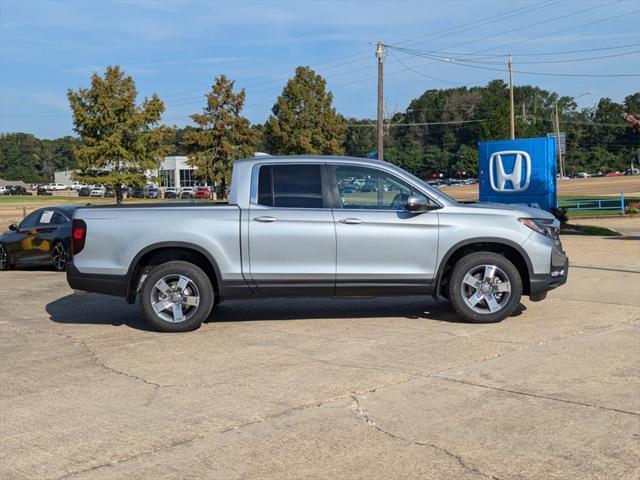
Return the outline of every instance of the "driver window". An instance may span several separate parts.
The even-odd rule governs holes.
[[[18,229],[22,230],[34,228],[38,224],[42,211],[36,211],[28,215],[20,224]]]
[[[408,196],[415,194],[423,195],[401,180],[383,171],[371,168],[345,165],[336,167],[335,172],[342,208],[351,209],[404,210]]]

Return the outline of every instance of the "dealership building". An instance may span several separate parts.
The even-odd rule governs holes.
[[[188,156],[169,156],[164,158],[157,171],[147,171],[147,177],[150,183],[155,183],[161,187],[188,187],[195,186],[197,182],[194,173],[195,167],[191,166],[187,164]],[[54,172],[54,182],[69,185],[73,184],[72,174],[80,171],[76,170],[64,170]],[[152,177],[156,177],[155,182]]]

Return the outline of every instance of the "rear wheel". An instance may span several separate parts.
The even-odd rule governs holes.
[[[458,261],[454,267],[449,283],[449,298],[454,309],[461,317],[470,322],[477,323],[489,323],[498,322],[511,315],[519,304],[522,292],[522,280],[516,267],[506,258],[501,255],[491,252],[476,252],[467,255]]]
[[[194,264],[183,261],[171,261],[155,267],[149,274],[146,279],[142,290],[141,303],[143,311],[147,320],[155,329],[166,332],[182,332],[196,329],[209,316],[214,305],[214,292],[210,279],[204,271]]]
[[[69,256],[66,248],[62,242],[56,242],[53,247],[52,258],[52,264],[55,270],[60,272],[65,271]]]

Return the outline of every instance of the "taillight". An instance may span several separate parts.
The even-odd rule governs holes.
[[[72,255],[78,254],[84,247],[85,243],[87,228],[86,224],[83,220],[77,219],[72,220],[72,233],[71,237]]]

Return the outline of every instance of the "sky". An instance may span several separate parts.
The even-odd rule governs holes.
[[[337,111],[351,118],[376,118],[376,41],[411,51],[386,50],[384,102],[388,111],[404,112],[410,101],[429,89],[482,85],[495,78],[508,79],[506,55],[512,53],[515,85],[531,84],[577,98],[580,107],[593,107],[602,96],[621,102],[625,96],[640,90],[640,0],[530,0],[320,1],[108,1],[0,0],[0,132],[28,132],[45,139],[74,134],[66,91],[89,85],[92,72],[103,73],[106,65],[120,64],[135,80],[141,99],[156,92],[165,103],[164,124],[182,126],[192,124],[189,115],[200,111],[215,77],[223,72],[247,92],[244,113],[253,123],[264,123],[279,93],[297,65],[309,65],[325,78]]]

